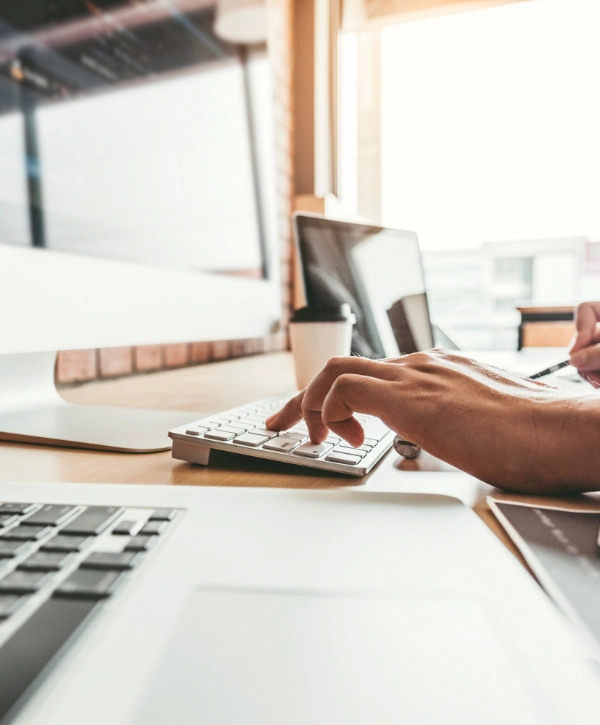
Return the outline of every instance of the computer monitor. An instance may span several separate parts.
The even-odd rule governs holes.
[[[54,388],[54,363],[57,350],[264,336],[278,328],[281,307],[271,70],[266,46],[231,46],[214,34],[215,6],[208,0],[189,0],[166,3],[132,3],[125,0],[96,0],[92,3],[20,1],[0,7],[0,407],[0,439],[137,451],[168,448],[167,430],[188,420],[190,413],[92,409],[67,405]]]
[[[312,214],[299,213],[294,216],[295,236],[302,268],[306,304],[350,304],[356,318],[352,341],[352,354],[377,358],[392,357],[433,347],[433,337],[418,241],[415,233],[386,228],[380,226],[335,220]]]

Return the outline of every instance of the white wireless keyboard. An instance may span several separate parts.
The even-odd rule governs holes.
[[[210,450],[214,449],[303,466],[361,476],[369,471],[392,445],[394,434],[378,419],[370,416],[355,415],[365,430],[365,443],[356,449],[332,433],[322,444],[312,444],[308,437],[306,424],[302,421],[288,431],[276,433],[265,428],[265,420],[284,405],[290,397],[262,400],[201,419],[171,430],[168,434],[173,441],[172,456],[179,460],[208,465]]]

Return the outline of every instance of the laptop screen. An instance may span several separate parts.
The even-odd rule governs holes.
[[[415,233],[380,227],[333,220],[311,215],[297,214],[295,218],[296,237],[302,264],[307,304],[350,304],[357,320],[354,330],[352,344],[353,354],[376,358],[389,357],[431,348],[433,341],[418,241]]]

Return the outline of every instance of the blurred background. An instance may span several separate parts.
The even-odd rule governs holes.
[[[432,318],[465,350],[513,350],[523,344],[523,321],[540,309],[553,328],[525,344],[565,345],[571,335],[574,306],[581,300],[600,298],[600,113],[596,77],[600,61],[600,4],[595,0],[24,0],[0,3],[0,241],[157,266],[261,278],[268,276],[265,251],[270,243],[279,247],[282,304],[280,331],[259,339],[172,344],[101,350],[65,351],[59,356],[58,381],[66,384],[287,348],[286,326],[294,301],[293,251],[290,218],[295,209],[415,231],[421,244]],[[226,27],[237,12],[238,26]]]
[[[369,21],[349,17],[340,41],[340,195],[345,208],[379,220],[382,224],[417,231],[423,252],[432,316],[455,334],[463,349],[516,349],[520,316],[517,306],[571,306],[581,300],[600,298],[600,134],[600,102],[595,89],[600,50],[596,40],[600,26],[600,4],[589,0],[534,0],[504,4],[474,3],[475,11],[437,15],[416,3],[367,2]],[[441,12],[452,11],[452,4],[444,3]]]

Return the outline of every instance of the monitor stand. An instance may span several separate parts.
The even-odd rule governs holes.
[[[54,376],[56,353],[27,353],[23,354],[0,355],[0,441],[9,441],[132,453],[146,453],[171,449],[168,430],[204,416],[192,411],[156,410],[78,405],[70,404],[61,397],[56,389]]]

